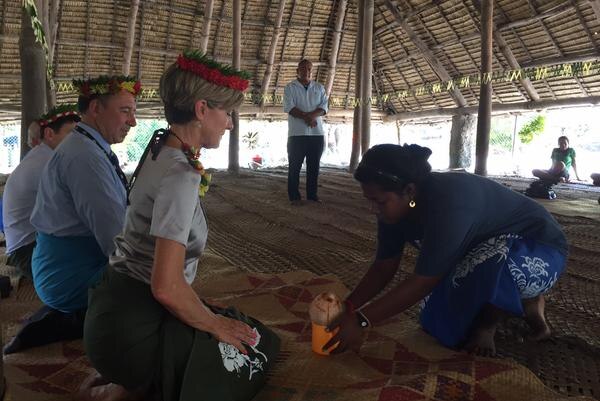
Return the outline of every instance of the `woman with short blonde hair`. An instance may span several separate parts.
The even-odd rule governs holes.
[[[86,352],[95,368],[109,384],[89,388],[86,395],[92,399],[145,397],[149,394],[162,400],[250,400],[264,384],[266,372],[279,350],[279,338],[260,322],[231,308],[223,309],[201,300],[191,286],[195,276],[199,258],[205,248],[208,229],[202,200],[211,179],[199,160],[200,148],[217,148],[225,131],[232,128],[230,112],[242,103],[248,82],[246,74],[220,65],[197,52],[186,52],[162,75],[160,82],[160,93],[169,127],[155,132],[130,183],[129,205],[124,232],[115,239],[116,249],[101,283],[91,291],[84,336]],[[229,361],[233,355],[238,362],[234,369]]]

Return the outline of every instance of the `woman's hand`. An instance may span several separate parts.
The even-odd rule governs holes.
[[[347,312],[342,314],[331,323],[327,328],[328,332],[333,332],[337,329],[336,334],[324,345],[323,350],[327,350],[331,347],[338,343],[337,347],[329,351],[331,355],[341,353],[349,349],[356,351],[358,351],[363,341],[363,328],[361,328],[355,313],[351,312]]]
[[[243,343],[251,345],[255,344],[257,340],[257,333],[249,326],[243,322],[220,315],[215,315],[216,319],[215,327],[211,332],[217,340],[231,345],[237,348],[243,354],[247,355],[248,353]]]

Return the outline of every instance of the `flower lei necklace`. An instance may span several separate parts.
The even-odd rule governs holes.
[[[177,134],[172,131],[169,132],[181,142],[181,149],[187,159],[189,164],[197,171],[201,174],[201,181],[199,187],[199,196],[204,197],[209,188],[211,180],[211,174],[207,173],[199,159],[200,155],[200,149],[195,148],[190,146],[179,138]]]

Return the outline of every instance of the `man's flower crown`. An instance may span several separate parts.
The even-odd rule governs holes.
[[[62,104],[53,108],[39,118],[38,123],[42,129],[45,127],[61,118],[72,115],[77,116],[79,115],[78,111],[77,104],[67,103],[69,104]]]
[[[197,50],[193,51],[187,50],[178,56],[176,63],[179,69],[191,72],[209,82],[216,85],[230,88],[239,91],[243,91],[247,89],[249,85],[250,72],[241,70],[237,70],[228,65],[221,64],[209,58]]]
[[[94,95],[98,95],[115,94],[124,89],[125,90],[136,96],[141,92],[141,82],[134,77],[128,76],[100,76],[96,78],[85,80],[73,80],[73,84],[81,96],[88,98]]]

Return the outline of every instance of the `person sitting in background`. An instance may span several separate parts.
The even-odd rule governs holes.
[[[78,106],[82,119],[53,155],[42,174],[35,204],[30,221],[37,232],[36,243],[32,258],[32,276],[37,295],[45,305],[30,318],[12,341],[4,349],[5,354],[58,341],[81,338],[83,334],[83,324],[88,301],[88,288],[99,280],[111,253],[115,250],[113,239],[122,229],[125,221],[127,180],[120,168],[117,156],[111,150],[110,145],[122,142],[131,127],[135,126],[136,96],[141,90],[140,83],[135,78],[119,76],[104,76],[93,79],[73,82],[79,91]]]
[[[8,178],[4,192],[2,210],[6,243],[7,264],[16,267],[21,275],[31,278],[31,258],[36,243],[35,236],[36,231],[29,221],[34,207],[41,175],[47,163],[53,155],[55,149],[80,120],[76,104],[65,104],[52,109],[37,121],[33,122],[28,130],[30,141],[36,132],[40,135],[41,143],[30,150]]]
[[[559,182],[569,182],[570,175],[569,173],[571,166],[578,181],[580,180],[576,166],[576,153],[574,149],[569,146],[569,139],[565,136],[560,136],[558,139],[559,148],[554,148],[551,155],[552,165],[550,169],[546,170],[536,169],[532,171],[532,174],[542,180],[556,183]]]
[[[593,185],[598,186],[600,186],[600,173],[594,173],[590,175],[593,182]]]
[[[29,126],[27,131],[28,135],[28,139],[27,143],[29,147],[33,149],[35,147],[41,143],[42,142],[41,137],[41,128],[38,122],[39,121],[33,121]]]

